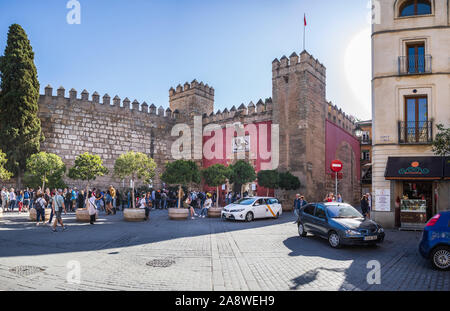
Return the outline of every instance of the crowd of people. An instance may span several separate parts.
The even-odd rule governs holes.
[[[18,191],[12,188],[11,189],[1,188],[0,205],[4,213],[17,211],[21,213],[29,212],[31,208],[36,209],[36,225],[45,224],[45,209],[52,208],[48,224],[52,223],[53,218],[56,218],[52,228],[56,232],[56,226],[59,222],[65,231],[67,229],[63,224],[61,217],[61,213],[74,212],[78,209],[86,208],[90,216],[90,223],[94,224],[96,219],[96,215],[102,213],[106,216],[111,215],[115,215],[117,211],[133,207],[133,193],[132,189],[127,189],[120,191],[111,186],[108,189],[104,190],[94,188],[87,191],[75,188],[53,189],[47,188],[43,191],[40,187],[37,189],[28,188]],[[148,219],[150,210],[161,209],[166,209],[170,207],[178,207],[178,192],[176,188],[173,189],[149,189],[142,191],[134,190],[135,208],[142,208],[146,210],[146,219]],[[208,209],[216,203],[217,195],[215,192],[193,191],[187,193],[181,192],[181,197],[180,201],[182,206],[190,209],[192,219],[196,217],[206,217]],[[240,199],[240,193],[230,193],[225,197],[226,205]],[[200,209],[198,214],[195,209]]]

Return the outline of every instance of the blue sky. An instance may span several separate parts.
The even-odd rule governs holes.
[[[270,97],[272,92],[271,69],[272,59],[302,51],[303,14],[306,13],[308,23],[307,30],[306,49],[327,67],[327,98],[347,112],[361,119],[371,119],[370,96],[370,33],[367,18],[369,11],[366,0],[315,1],[307,0],[212,0],[208,1],[192,0],[79,0],[81,7],[81,25],[69,25],[65,18],[69,11],[66,7],[67,0],[0,0],[0,53],[3,54],[9,25],[16,22],[24,28],[32,43],[42,93],[45,86],[50,83],[55,89],[62,85],[67,91],[74,87],[79,93],[86,88],[91,95],[94,91],[120,97],[168,107],[168,88],[195,79],[207,83],[215,88],[215,110]]]

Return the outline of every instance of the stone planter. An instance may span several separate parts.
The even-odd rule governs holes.
[[[169,218],[173,220],[185,220],[188,218],[189,214],[189,209],[183,208],[169,208],[168,210]]]
[[[36,210],[35,208],[31,208],[29,212],[29,217],[31,221],[36,221],[37,219],[37,215]],[[46,208],[45,211],[45,221],[49,221],[51,213],[51,209],[50,208]],[[41,219],[40,221],[42,221]]]
[[[136,222],[145,220],[145,209],[135,208],[126,208],[123,213],[125,221]]]
[[[77,209],[75,213],[76,213],[76,220],[79,222],[90,222],[90,216],[87,208],[82,208],[84,209]],[[96,221],[98,218],[98,211],[96,211]]]
[[[210,207],[208,210],[208,217],[211,218],[219,218],[221,217],[221,213],[222,209],[221,207],[217,208],[218,207]]]

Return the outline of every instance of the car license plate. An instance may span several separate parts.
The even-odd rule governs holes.
[[[378,237],[376,236],[367,236],[363,238],[365,239],[363,240],[368,241],[377,240]]]

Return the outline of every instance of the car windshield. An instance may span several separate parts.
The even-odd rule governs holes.
[[[254,203],[255,199],[254,199],[245,198],[241,199],[235,202],[234,204],[245,205],[250,205]]]
[[[331,218],[362,218],[363,216],[353,207],[349,205],[327,205],[327,209],[328,213]]]

